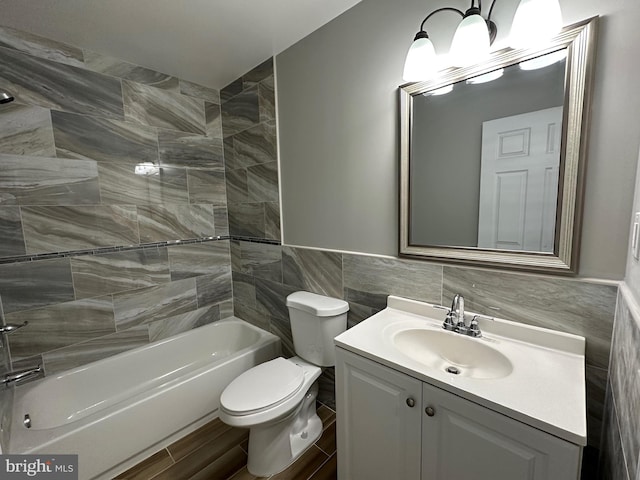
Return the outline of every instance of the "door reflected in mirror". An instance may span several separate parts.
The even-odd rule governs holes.
[[[413,97],[413,116],[410,169],[410,241],[412,245],[471,247],[553,253],[554,243],[566,61],[566,48],[525,62],[502,68],[452,84],[448,93],[440,88]]]

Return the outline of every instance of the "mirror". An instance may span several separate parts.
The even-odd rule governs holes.
[[[485,62],[471,67],[447,70],[436,80],[405,85],[400,88],[401,138],[401,188],[400,255],[452,262],[571,274],[577,271],[587,125],[597,23],[597,17],[569,27],[542,48],[523,50],[506,49],[495,53]]]

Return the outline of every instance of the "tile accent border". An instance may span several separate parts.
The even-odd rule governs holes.
[[[142,243],[136,245],[103,247],[91,249],[76,250],[30,255],[22,255],[0,258],[0,265],[38,261],[87,255],[98,255],[109,253],[147,249],[165,247],[178,245],[199,244],[218,241],[232,240],[273,245],[281,245],[281,241],[260,238],[237,236],[223,235],[221,236],[212,236],[189,239],[182,239],[159,242]]]

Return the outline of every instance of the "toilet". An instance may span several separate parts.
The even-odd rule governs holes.
[[[316,412],[315,402],[318,391],[317,380],[322,372],[321,368],[335,365],[334,337],[345,331],[349,304],[343,300],[301,291],[290,294],[286,299],[296,356],[288,359],[280,357],[256,366],[241,374],[226,387],[220,398],[220,419],[229,426],[250,428],[247,467],[251,474],[259,477],[273,475],[282,471],[290,465],[319,438],[322,432],[322,423]]]

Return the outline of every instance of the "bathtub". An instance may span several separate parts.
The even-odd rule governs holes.
[[[280,355],[280,339],[237,318],[231,317],[149,345],[104,359],[78,368],[17,387],[15,394],[8,453],[79,454],[79,479],[111,478],[218,416],[220,394],[228,383],[247,369]],[[31,429],[22,425],[26,414],[31,418]]]

